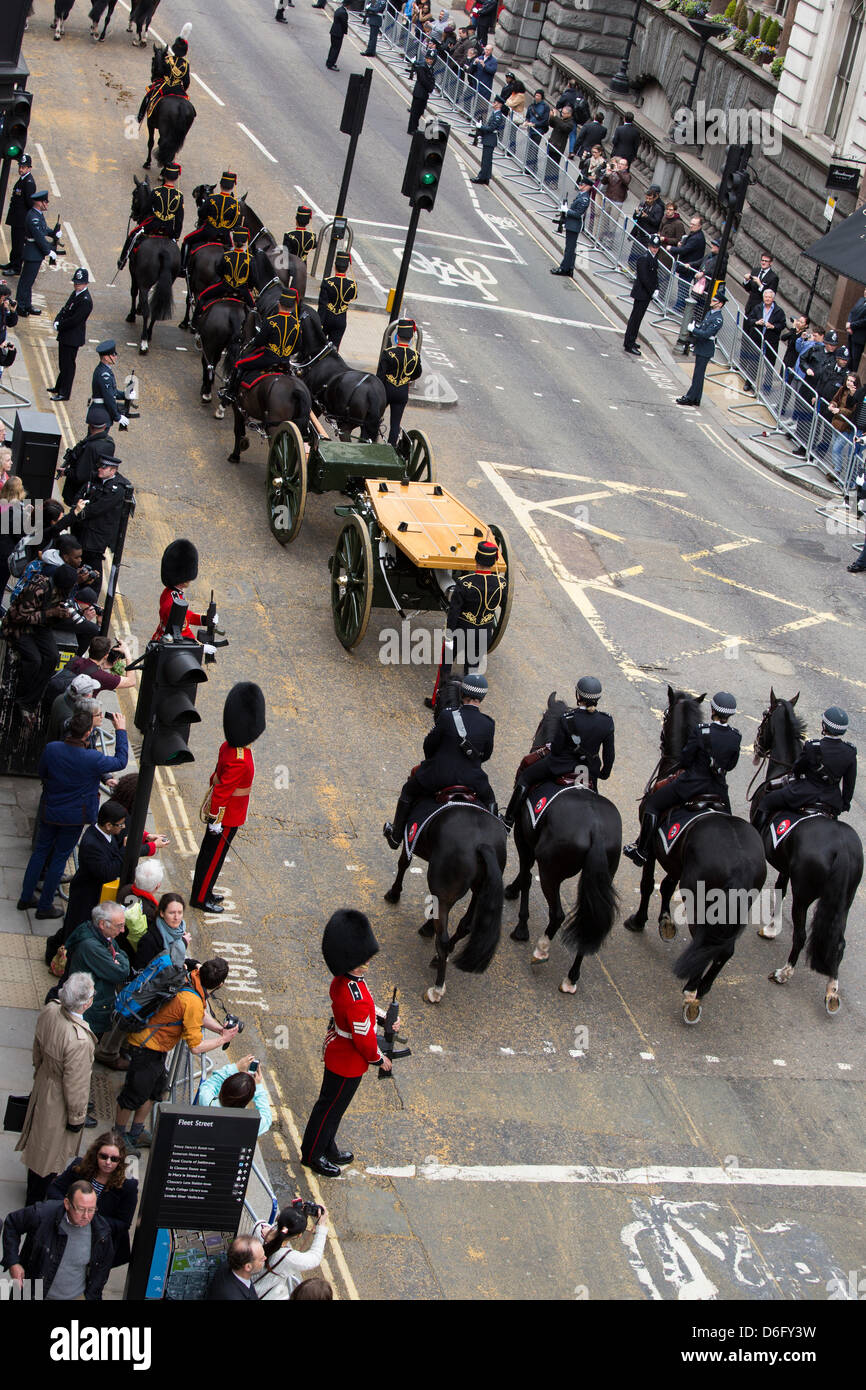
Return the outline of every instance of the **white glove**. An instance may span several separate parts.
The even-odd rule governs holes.
[[[220,834],[222,831],[222,821],[210,821],[207,827],[208,832]]]
[[[56,333],[58,330],[58,323],[56,319],[53,324],[53,331]]]
[[[51,266],[56,266],[57,261],[57,257],[56,252],[53,250],[49,252],[48,259]]]
[[[688,331],[690,332],[694,331],[696,325],[693,319],[688,326]]]
[[[214,626],[218,626],[220,621],[218,613],[215,613],[213,619]]]
[[[118,422],[121,428],[127,428],[129,424],[129,419],[125,415],[121,414]]]
[[[203,643],[202,646],[204,655],[209,656],[216,656],[216,648],[213,644]]]

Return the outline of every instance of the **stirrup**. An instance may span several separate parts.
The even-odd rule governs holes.
[[[622,853],[633,862],[640,866],[645,866],[647,861],[644,853],[639,847],[637,842],[623,847]]]
[[[391,822],[385,822],[383,826],[383,835],[391,848],[395,851],[401,849],[401,841],[395,838],[393,831],[393,827]]]

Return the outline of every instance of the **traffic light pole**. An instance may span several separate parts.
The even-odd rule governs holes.
[[[135,510],[134,492],[130,484],[125,496],[116,539],[112,554],[112,562],[107,584],[99,635],[106,636],[110,625],[117,587],[117,583],[129,521]]]
[[[393,301],[390,307],[389,316],[392,321],[399,319],[401,315],[402,302],[421,211],[420,206],[412,205],[397,283],[394,293]]]
[[[351,134],[335,211],[333,217],[332,228],[322,278],[328,277],[331,273],[338,242],[336,221],[344,216],[351,176],[358,142],[363,126],[367,102],[373,74],[372,68],[367,67],[362,75],[352,74],[341,124],[341,131]]]
[[[155,765],[150,761],[147,748],[148,736],[146,734],[139,761],[138,778],[134,803],[128,824],[123,864],[120,875],[120,884],[124,885],[133,881],[140,854],[155,777]]]

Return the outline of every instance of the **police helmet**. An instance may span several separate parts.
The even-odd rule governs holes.
[[[602,693],[602,685],[598,678],[591,676],[582,676],[578,681],[576,687],[576,699],[582,703],[597,703]]]
[[[465,699],[482,701],[488,692],[488,682],[484,676],[473,671],[465,674],[461,684],[461,695]]]
[[[736,713],[737,707],[735,696],[728,692],[722,691],[717,693],[712,697],[711,704],[711,708],[713,712],[725,719],[729,718]]]
[[[849,717],[846,711],[837,706],[832,706],[825,710],[822,716],[822,726],[830,736],[840,736],[847,731],[849,723]]]
[[[32,168],[33,161],[31,156],[27,153],[23,153],[19,158],[17,162],[19,168],[25,167],[28,168]]]
[[[85,284],[89,283],[89,274],[86,268],[78,268],[74,273],[72,280],[73,284]]]

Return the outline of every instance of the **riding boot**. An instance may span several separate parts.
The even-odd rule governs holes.
[[[402,840],[409,814],[413,804],[413,799],[402,794],[398,800],[393,822],[386,822],[383,828],[383,834],[392,849],[399,850],[402,844]]]
[[[655,812],[646,811],[642,817],[639,835],[636,843],[623,847],[623,854],[633,862],[641,866],[645,864],[650,852],[651,841],[658,824],[658,817]]]
[[[239,385],[239,372],[236,366],[231,369],[229,377],[223,387],[219,390],[218,395],[220,402],[224,404],[233,404],[236,397]]]
[[[528,794],[528,789],[521,783],[517,781],[505,811],[500,818],[508,833],[512,830],[517,816]]]

